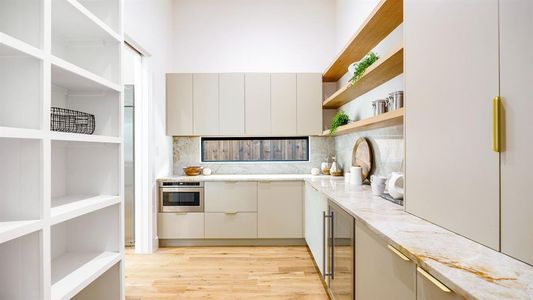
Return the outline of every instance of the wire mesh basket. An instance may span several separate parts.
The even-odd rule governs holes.
[[[51,130],[56,131],[73,133],[86,134],[93,134],[95,130],[95,119],[94,115],[74,110],[67,109],[55,107],[51,107]]]

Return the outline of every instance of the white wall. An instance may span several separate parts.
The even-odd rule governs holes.
[[[174,9],[173,72],[323,72],[335,54],[335,0],[174,0]]]
[[[152,225],[151,228],[142,228],[152,239],[148,248],[157,248],[156,233],[156,215],[157,211],[156,198],[156,187],[155,178],[166,176],[171,173],[172,153],[172,138],[165,136],[165,74],[171,64],[172,58],[170,51],[172,44],[172,0],[124,0],[124,30],[127,35],[150,54],[150,62],[153,73],[152,84],[152,138],[148,156],[151,161],[151,171],[153,199],[142,199],[142,201],[150,201],[152,208],[149,214],[147,222]]]

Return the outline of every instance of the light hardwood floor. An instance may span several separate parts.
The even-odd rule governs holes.
[[[149,255],[135,254],[130,250],[126,251],[126,300],[189,299],[311,299],[324,300],[328,298],[307,248],[302,246],[294,247],[177,247],[161,248],[157,253]]]

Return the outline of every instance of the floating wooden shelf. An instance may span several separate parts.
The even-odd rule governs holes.
[[[368,68],[364,74],[355,85],[348,83],[347,85],[340,89],[323,102],[323,109],[331,109],[338,108],[347,103],[393,78],[403,73],[403,47],[396,50],[387,56],[381,58]]]
[[[324,73],[323,78],[323,82],[334,82],[340,79],[347,71],[348,66],[353,63],[360,60],[390,33],[403,22],[403,0],[382,0],[350,40],[342,51]]]
[[[392,111],[377,116],[347,124],[339,127],[334,135],[342,135],[365,129],[365,130],[385,127],[400,124],[403,122],[404,112],[404,108],[403,108]],[[329,135],[329,130],[323,131],[323,135]]]

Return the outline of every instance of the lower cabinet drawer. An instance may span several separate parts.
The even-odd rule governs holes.
[[[251,213],[241,212],[239,213],[205,213],[205,238],[248,238],[257,238],[257,213]]]
[[[158,238],[163,239],[204,239],[204,213],[158,213]]]

